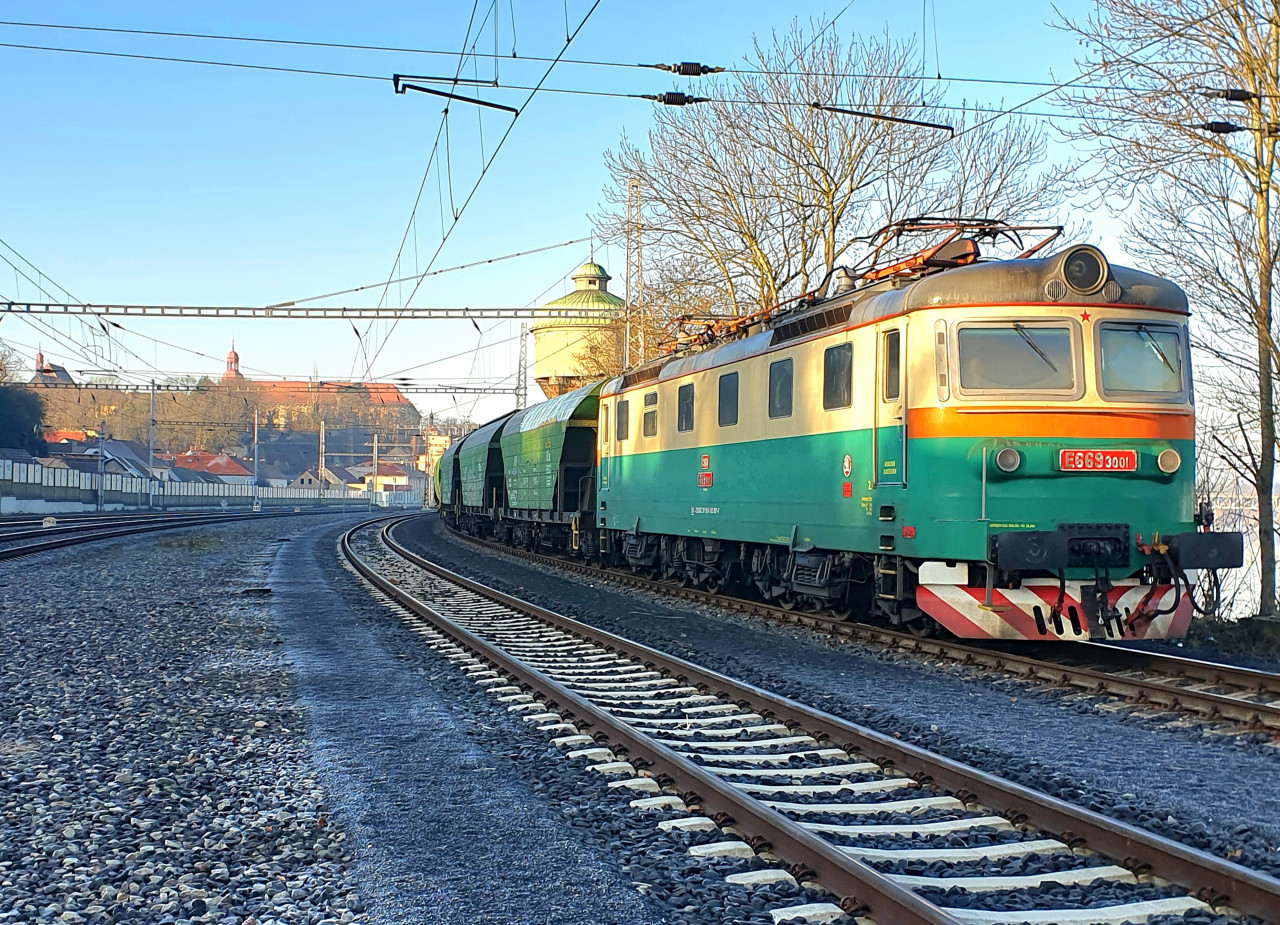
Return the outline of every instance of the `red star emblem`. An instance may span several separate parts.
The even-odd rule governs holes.
[[[1090,319],[1090,315],[1087,311],[1083,311],[1080,316],[1082,321],[1086,321],[1086,322]]]

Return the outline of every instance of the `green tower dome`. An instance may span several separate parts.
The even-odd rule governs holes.
[[[608,291],[607,284],[611,278],[604,268],[592,260],[585,263],[573,274],[574,290],[546,304],[545,308],[571,310],[575,315],[568,317],[547,317],[538,319],[531,329],[534,339],[534,378],[547,396],[552,398],[585,384],[588,380],[580,366],[578,355],[589,336],[605,327],[623,311],[624,300]]]
[[[608,291],[607,284],[612,277],[597,263],[590,261],[581,266],[572,276],[575,286],[574,290],[548,303],[543,307],[554,308],[568,308],[584,310],[598,309],[610,313],[624,304],[624,300]],[[535,328],[548,326],[593,324],[592,320],[580,318],[570,319],[552,319],[539,320]]]

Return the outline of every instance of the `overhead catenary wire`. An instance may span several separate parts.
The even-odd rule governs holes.
[[[1015,105],[996,112],[989,117],[964,128],[956,133],[953,137],[926,147],[921,151],[914,153],[918,157],[927,155],[941,146],[1012,114],[1018,113],[1027,106],[1053,94],[1075,86],[1079,86],[1081,81],[1098,72],[1106,69],[1106,64],[1099,64],[1068,80],[1059,83]],[[1194,20],[1170,36],[1162,36],[1144,44],[1130,54],[1137,55],[1170,38],[1179,36],[1192,28],[1222,12],[1221,8]],[[1067,115],[1066,118],[1088,118],[1094,121],[1116,121],[1138,124],[1146,120],[1127,119],[1105,120],[1089,117],[1079,117]],[[1164,124],[1156,120],[1156,124]]]
[[[546,63],[556,59],[544,56],[520,55],[513,50],[510,54],[478,51],[474,48],[464,52],[399,45],[368,44],[195,32],[188,32],[18,21],[0,21],[0,26],[89,33],[127,35],[277,46],[417,55],[454,58],[461,55],[467,58],[536,63]],[[813,76],[987,84],[1035,87],[1057,87],[1056,82],[1021,79],[963,76],[938,76],[849,72],[815,72]],[[591,59],[561,58],[558,62],[566,65],[634,70],[648,70],[665,66],[645,63]],[[260,69],[376,80],[385,78],[375,75],[278,67],[243,65]],[[765,73],[759,68],[725,66],[717,70],[724,73],[749,75]],[[91,51],[22,44],[5,44],[0,47],[33,48],[43,50]],[[159,59],[229,66],[238,65],[222,62],[163,57]],[[1130,90],[1134,87],[1107,85],[1080,85],[1090,89]],[[808,72],[783,71],[769,71],[776,76],[809,76]],[[830,28],[856,1],[851,0],[824,28]],[[933,20],[936,28],[936,8]]]
[[[422,273],[417,273],[383,282],[368,284],[360,286],[292,300],[287,302],[274,303],[268,308],[281,308],[353,293],[390,284],[402,283],[495,263],[557,249],[588,241],[590,236],[572,239],[559,243],[521,251]]]
[[[437,160],[441,141],[448,131],[449,106],[446,102],[409,217],[378,303],[379,308],[383,305],[388,295],[392,280],[400,266],[406,244],[411,230],[415,231],[415,270],[418,260],[416,229],[416,221],[421,198],[433,165],[436,164],[438,185],[440,181],[440,172]],[[363,334],[356,330],[358,341],[358,351],[352,362],[352,374],[359,357],[364,357],[366,375],[371,364],[368,354],[366,340],[374,329],[375,321],[371,319]],[[473,0],[473,5],[455,70],[455,81],[461,74],[465,59],[464,55],[474,22],[479,0]],[[393,75],[393,89],[399,94],[399,77]],[[442,213],[442,237],[446,237]]]
[[[0,244],[34,272],[39,279],[34,279],[1,252],[0,259],[14,269],[16,275],[25,279],[47,298],[52,299],[56,298],[43,283],[48,282],[66,297],[74,301],[79,301],[74,295],[6,241],[0,238]],[[97,334],[85,319],[80,319],[81,328],[95,343],[92,348],[78,340],[68,331],[65,335],[66,341],[75,344],[74,352],[88,359],[90,354],[85,351],[94,352],[95,358],[112,365],[117,365],[111,357],[101,355],[101,350],[96,343]],[[61,344],[62,333],[46,322],[40,320],[39,325]],[[112,336],[102,318],[96,318],[99,326],[109,345],[118,343]],[[144,359],[122,344],[118,344],[122,349],[141,362],[146,363]],[[34,327],[37,323],[28,319],[28,325]]]
[[[42,319],[23,315],[19,316],[28,326],[43,332],[53,339],[55,343],[90,362],[101,362],[121,368],[111,357],[102,355],[101,351],[79,341],[69,332],[64,333]],[[42,283],[33,279],[1,252],[0,259],[13,268],[15,272],[48,298],[55,298]],[[43,279],[47,278],[45,274],[24,258],[21,258]],[[128,353],[145,363],[146,361],[125,347]],[[57,288],[69,295],[62,287],[54,283]],[[104,330],[110,343],[110,334]],[[87,327],[86,323],[82,321],[82,327]],[[103,319],[96,319],[101,325]],[[15,250],[9,248],[15,254],[19,253]]]
[[[33,329],[52,338],[56,345],[86,361],[93,362],[101,358],[86,352],[87,347],[66,334],[55,329],[45,330],[47,326],[35,316],[18,315]],[[467,269],[578,244],[590,240],[589,236],[559,243],[470,262],[438,270],[429,275],[435,275]],[[111,319],[98,319],[128,336],[132,336],[199,357],[221,363],[223,358],[189,347],[129,329]],[[126,369],[118,364],[113,374],[125,376],[147,376],[153,373],[163,378],[171,378],[188,372],[161,369],[140,356],[126,345],[120,344],[121,348],[147,366],[152,372],[140,372]],[[288,380],[289,377],[278,372],[254,366],[243,366],[246,371],[277,380]],[[75,297],[28,261],[21,258],[38,274],[71,298]],[[7,337],[5,342],[35,351],[39,347]],[[51,298],[50,293],[23,271],[14,269],[30,282]],[[328,293],[324,295],[295,300],[299,302],[312,301],[341,293]],[[436,360],[387,375],[394,376],[417,368],[429,366]],[[194,370],[189,373],[196,376],[208,375],[207,371]],[[1,239],[1,244],[20,257],[19,253]],[[365,287],[342,291],[342,293],[376,286],[382,284],[371,284]],[[469,349],[455,356],[464,356],[474,352]],[[506,341],[497,342],[502,344],[518,338],[514,336]],[[0,300],[5,300],[8,296],[0,296]],[[285,305],[295,303],[279,303]]]
[[[75,339],[72,334],[61,332],[38,317],[21,314],[17,316],[34,328],[38,326],[61,346],[91,362],[100,360],[123,371],[123,367],[110,358],[91,352],[91,348]],[[128,330],[116,321],[92,315],[100,325],[112,327],[122,332],[214,360],[219,359],[210,355]],[[110,340],[126,353],[158,374],[163,373],[159,368],[118,339],[105,332]],[[47,279],[66,296],[72,299],[77,298],[41,271],[5,242],[0,241],[4,246],[17,255],[43,279]],[[46,288],[12,263],[4,254],[0,253],[0,259],[11,266],[48,298],[56,298]],[[272,375],[264,370],[248,367],[250,371]]]
[[[427,264],[428,271],[432,268],[476,193],[492,165],[508,139],[522,115],[548,79],[560,56],[548,65],[541,78],[515,114],[487,160],[461,207],[456,212],[453,219]],[[568,50],[572,42],[584,27],[600,4],[601,0],[595,0],[561,50],[561,55]],[[366,376],[401,320],[398,315],[366,366]],[[407,307],[423,282],[420,278],[415,284],[408,298],[403,304]]]
[[[371,81],[394,82],[395,75],[369,74],[241,63],[210,60],[7,43],[0,42],[0,48],[9,48],[113,57],[172,63],[181,63]],[[1033,118],[1083,120],[1135,124],[1162,124],[1160,120],[1112,117],[1082,116],[1066,112],[1023,111],[1027,105],[1070,86],[1082,89],[1126,89],[1068,82],[1055,84],[1046,82],[997,80],[944,77],[940,82],[970,82],[1049,87],[1047,91],[1010,109],[997,109],[963,105],[931,104],[928,108],[949,111],[991,113],[996,118],[1016,112]],[[612,99],[653,100],[664,102],[671,94],[650,94],[565,87],[552,87],[497,83],[492,89]],[[811,100],[757,100],[729,97],[697,97],[699,102],[763,106],[810,106]],[[884,75],[851,73],[836,75],[851,78],[920,80],[919,75]],[[430,172],[429,167],[423,178],[424,187]],[[754,70],[740,73],[759,73]],[[449,78],[436,78],[447,82]]]
[[[609,94],[599,91],[582,91],[565,88],[542,87],[542,92],[554,92],[579,93],[602,96],[614,96],[623,97],[634,96],[630,94]],[[983,113],[991,113],[993,116],[992,122],[996,118],[1017,111],[1021,111],[1021,107],[1025,107],[1028,103],[1024,103],[1017,107],[1007,110],[989,110],[976,107],[964,107],[971,111]],[[1038,86],[1047,86],[1056,89],[1061,89],[1066,86],[1070,85],[1080,87],[1088,86],[1086,84],[1070,82],[1066,84],[1053,84],[1033,82],[1003,81],[1006,83],[1023,83]],[[1069,116],[1053,113],[1037,113],[1023,112],[1024,115],[1038,115],[1051,118],[1064,118]],[[387,78],[374,75],[344,75],[338,72],[331,72],[336,76],[353,76],[371,79],[385,79]],[[604,65],[612,66],[633,67],[640,67],[640,65],[626,65],[613,62],[595,62]],[[305,44],[334,44],[335,47],[349,47],[334,43],[302,43]],[[484,55],[474,54],[468,54],[470,58],[477,59],[485,56]],[[530,89],[532,88],[512,86],[503,88],[504,89]],[[527,60],[534,61],[551,59],[542,59],[530,57],[517,60]],[[96,30],[99,31],[137,31],[141,32],[143,30]],[[276,44],[294,44],[296,43],[281,40]],[[323,73],[304,70],[299,70],[303,73]],[[960,107],[934,107],[939,109],[952,108],[962,108]],[[572,59],[565,59],[563,63],[572,63]],[[421,51],[414,49],[401,49],[405,51]],[[447,54],[454,55],[459,54],[456,52],[448,52]],[[220,62],[196,62],[199,63],[212,63],[216,64]],[[956,78],[957,81],[962,81],[966,78]],[[1002,81],[983,81],[995,83]],[[1038,98],[1043,98],[1045,94],[1041,94]],[[1114,120],[1117,121],[1134,121],[1132,120]],[[271,70],[276,70],[276,68],[265,68]],[[782,105],[793,105],[789,103],[785,103]],[[397,281],[407,281],[407,278]],[[746,72],[739,69],[737,72]],[[935,11],[935,24],[936,22],[936,9]],[[413,298],[412,292],[409,299]],[[12,22],[7,25],[15,25]],[[474,51],[474,43],[471,50]],[[1033,102],[1035,98],[1027,102]],[[794,105],[802,105],[799,103],[795,103]],[[136,336],[146,336],[140,334]],[[591,62],[582,62],[585,63],[593,63]],[[236,65],[227,65],[230,66],[238,66]],[[397,317],[397,324],[399,320]],[[197,353],[199,351],[192,351]]]

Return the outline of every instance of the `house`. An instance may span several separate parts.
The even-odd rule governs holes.
[[[99,458],[97,454],[63,454],[37,458],[35,461],[46,468],[74,470],[83,474],[99,474]],[[107,474],[131,476],[135,474],[116,460],[107,457],[101,471]]]
[[[337,490],[344,489],[350,486],[357,488],[363,487],[360,479],[343,467],[337,466],[326,466],[323,471],[323,478],[317,474],[314,467],[307,469],[287,485],[291,488],[319,488],[323,485],[326,490]]]
[[[154,466],[150,464],[148,448],[135,441],[107,439],[103,443],[103,449],[108,457],[117,460],[129,470],[130,474],[146,478],[149,472],[154,474],[158,469],[168,468],[167,464],[157,459]]]
[[[35,358],[35,372],[28,384],[37,385],[74,385],[74,380],[64,367],[46,362],[42,351],[38,351]]]
[[[252,464],[231,456],[225,453],[214,453],[194,451],[189,452],[170,457],[175,468],[199,471],[216,477],[223,482],[230,484],[238,484],[253,485]]]
[[[222,478],[205,471],[175,466],[168,470],[166,481],[179,483],[226,484]]]
[[[141,478],[148,478],[147,450],[130,441],[108,440],[74,440],[65,438],[57,443],[47,443],[48,456],[54,458],[74,458],[85,457],[96,460],[100,453],[106,457],[108,464],[106,471]]]
[[[36,458],[26,451],[14,448],[0,448],[0,462],[11,462],[17,464],[32,464],[37,462]]]
[[[255,467],[251,460],[245,464],[252,470],[256,470],[258,478],[258,485],[265,487],[287,487],[290,483],[288,476],[276,465],[259,460]]]
[[[379,426],[407,431],[411,440],[416,439],[420,425],[421,415],[409,399],[393,383],[301,380],[252,380],[241,373],[240,358],[233,341],[219,385],[244,390],[264,412],[266,421],[277,426],[284,426],[301,416],[315,418],[322,406],[331,405],[341,399],[349,400],[349,409],[359,410]]]
[[[378,462],[376,478],[373,474],[373,463],[370,461],[349,467],[349,471],[355,480],[350,487],[378,491],[406,491],[411,489],[410,473],[395,463]]]
[[[436,463],[452,443],[454,438],[450,435],[430,432],[424,432],[425,452],[417,456],[416,467],[420,472],[429,473],[433,471]]]

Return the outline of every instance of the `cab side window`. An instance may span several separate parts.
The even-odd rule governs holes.
[[[736,425],[738,421],[738,388],[739,374],[735,372],[720,376],[718,382],[718,426],[723,427]]]
[[[617,403],[616,440],[621,441],[628,439],[629,433],[629,401],[624,400]]]
[[[789,358],[771,363],[769,373],[768,414],[769,418],[790,417],[792,409],[793,360]]]
[[[834,410],[852,407],[852,344],[845,343],[829,347],[824,353],[824,381],[823,404],[824,410]]]
[[[901,333],[897,329],[885,333],[883,341],[884,349],[884,377],[883,392],[885,401],[896,401],[900,395],[900,359]]]
[[[694,386],[692,382],[679,386],[678,393],[677,420],[677,428],[679,432],[693,431],[694,421]]]

